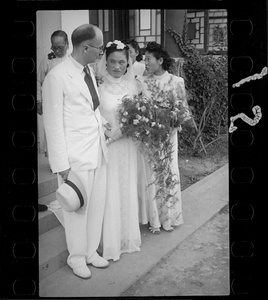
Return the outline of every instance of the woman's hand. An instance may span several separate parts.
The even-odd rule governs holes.
[[[98,73],[95,77],[96,81],[98,86],[103,83],[104,79],[104,76],[103,76],[99,74]]]
[[[107,123],[103,125],[106,129],[106,130],[111,131],[112,128],[110,124],[108,123]]]
[[[122,133],[120,129],[115,129],[111,128],[113,129],[107,130],[105,131],[105,135],[109,138],[110,138],[115,141],[115,140],[119,139],[122,135]]]
[[[197,129],[197,127],[195,123],[193,118],[190,119],[184,122],[183,126],[187,127],[188,128],[193,130],[194,129],[198,130]]]

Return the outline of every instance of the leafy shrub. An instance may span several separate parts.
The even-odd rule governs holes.
[[[181,151],[184,152],[190,148],[196,150],[201,148],[205,149],[204,145],[212,142],[222,134],[227,133],[228,119],[228,115],[227,111],[228,107],[228,63],[226,55],[215,56],[211,55],[206,55],[202,56],[193,46],[188,43],[187,34],[185,30],[186,26],[184,26],[184,32],[182,36],[170,28],[166,29],[175,40],[184,58],[184,62],[182,68],[182,75],[185,80],[186,89],[188,96],[188,103],[192,109],[192,113],[198,130],[194,132],[185,128],[179,136],[179,146]]]

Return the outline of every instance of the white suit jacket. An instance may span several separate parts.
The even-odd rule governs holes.
[[[50,165],[53,172],[60,172],[69,168],[75,171],[84,171],[97,168],[99,161],[99,148],[100,146],[107,163],[107,149],[102,124],[102,118],[98,108],[94,111],[91,95],[82,75],[69,56],[68,58],[52,69],[47,75],[42,88],[44,125],[46,134]],[[98,93],[95,79],[91,69],[90,70],[97,93]]]

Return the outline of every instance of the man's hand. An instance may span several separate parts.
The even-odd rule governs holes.
[[[70,169],[71,168],[68,169],[57,173],[62,177],[62,178],[64,182],[67,180]]]

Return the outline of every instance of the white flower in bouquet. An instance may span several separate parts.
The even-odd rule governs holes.
[[[142,105],[141,110],[143,113],[146,109],[146,107],[144,106],[143,107]]]

